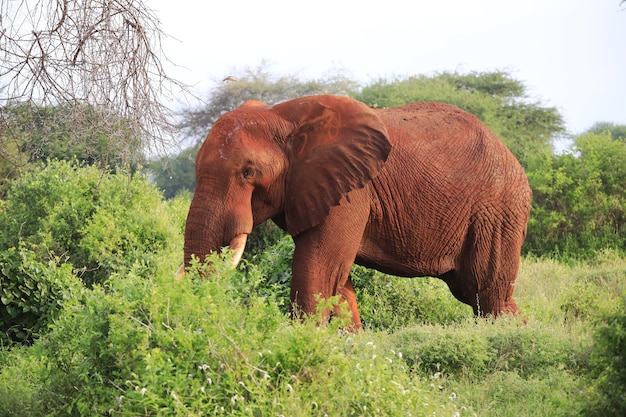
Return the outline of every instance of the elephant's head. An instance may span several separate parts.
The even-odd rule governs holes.
[[[274,217],[293,236],[319,224],[348,192],[365,186],[381,169],[391,149],[385,126],[379,117],[364,104],[346,97],[326,96],[312,96],[298,99],[271,106],[258,102],[247,102],[217,120],[199,151],[196,161],[197,185],[188,215],[185,234],[185,265],[189,264],[192,254],[202,259],[209,253],[227,245],[235,251],[233,262],[237,264],[243,252],[247,236],[256,225]]]

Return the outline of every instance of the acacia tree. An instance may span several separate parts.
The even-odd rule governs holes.
[[[162,100],[174,92],[186,91],[186,87],[166,74],[163,63],[166,59],[162,51],[161,42],[165,34],[159,29],[159,20],[153,11],[147,7],[145,0],[0,0],[0,107],[20,106],[36,108],[61,105],[65,110],[70,109],[67,120],[76,120],[76,130],[88,128],[94,117],[98,118],[98,128],[112,140],[132,137],[128,146],[136,147],[136,141],[151,150],[161,150],[170,143],[172,113]],[[5,134],[0,135],[0,157],[11,159],[21,144],[18,137],[6,133],[14,120],[7,116],[13,113],[4,111],[0,115],[0,125]],[[91,119],[89,123],[83,123],[80,118],[87,113]]]

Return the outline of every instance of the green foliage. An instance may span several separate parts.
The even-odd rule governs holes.
[[[53,159],[77,161],[86,165],[95,165],[103,169],[120,169],[124,167],[136,167],[144,161],[140,140],[133,136],[129,122],[87,105],[69,105],[40,107],[23,104],[10,105],[0,108],[0,118],[4,126],[0,133],[0,177],[1,181],[13,180],[31,164]],[[9,185],[0,183],[0,195],[4,194]],[[113,136],[107,134],[113,131],[118,133]]]
[[[94,167],[81,167],[75,163],[54,161],[36,171],[26,174],[12,186],[0,213],[0,229],[2,233],[0,240],[0,249],[4,250],[13,247],[22,247],[34,251],[40,263],[60,256],[61,261],[70,263],[86,283],[90,285],[103,280],[113,272],[126,270],[137,262],[149,269],[154,267],[154,257],[178,231],[173,229],[167,214],[163,212],[160,193],[139,175],[113,174],[105,173]]]
[[[626,125],[618,125],[614,123],[608,122],[596,122],[592,127],[588,129],[585,133],[596,135],[600,135],[608,132],[614,140],[618,140],[626,143]]]
[[[259,282],[259,286],[258,290],[261,294],[273,297],[281,309],[281,311],[286,313],[289,309],[290,301],[290,286],[292,271],[292,261],[295,248],[292,238],[281,231],[277,227],[266,222],[262,229],[267,233],[259,233],[259,237],[263,238],[262,245],[257,237],[258,246],[252,242],[252,250],[250,255],[246,255],[247,265],[250,270],[260,274],[262,278]]]
[[[0,343],[29,342],[46,330],[82,281],[87,285],[104,282],[112,273],[140,269],[145,276],[155,273],[159,257],[174,239],[181,239],[189,200],[182,198],[163,203],[159,192],[138,175],[131,177],[125,174],[106,174],[94,167],[83,167],[64,161],[54,161],[38,170],[28,173],[13,184],[6,199],[0,207]]]
[[[228,268],[226,261],[213,257],[211,267],[195,265],[181,283],[168,277],[158,277],[153,281],[142,279],[133,272],[124,276],[114,275],[104,285],[87,290],[62,312],[49,333],[37,341],[21,360],[13,358],[0,368],[0,394],[7,399],[21,391],[27,394],[21,400],[35,415],[274,415],[278,414],[299,416],[318,415],[452,415],[458,407],[426,379],[407,373],[403,361],[393,352],[380,347],[367,335],[341,335],[338,331],[344,321],[340,320],[320,329],[315,323],[319,317],[300,323],[291,323],[272,301],[249,292],[256,284],[242,274]],[[16,384],[6,379],[27,363],[31,368],[28,383]],[[31,386],[40,387],[36,395]],[[17,400],[8,403],[17,408]]]
[[[165,198],[170,199],[182,192],[193,192],[196,186],[195,167],[195,157],[198,151],[200,144],[184,149],[178,154],[171,156],[166,156],[154,161],[150,165],[150,171],[153,177],[152,180],[160,190],[162,190]]]
[[[31,347],[27,349],[23,348],[13,347],[13,349],[0,349],[0,416],[5,417],[40,416],[45,415],[39,397],[41,390],[41,382],[40,378],[46,359],[42,358],[39,352],[35,353],[35,348]]]
[[[355,265],[352,271],[352,279],[359,302],[359,309],[364,326],[368,328],[391,331],[412,325],[434,323],[444,324],[459,323],[473,316],[472,308],[456,300],[444,282],[434,278],[419,278],[411,279],[394,277]]]
[[[362,88],[361,92],[353,97],[373,107],[394,107],[418,101],[437,101],[455,105],[475,115],[500,137],[525,167],[533,166],[535,158],[550,155],[553,149],[551,141],[564,132],[564,122],[556,108],[546,107],[537,102],[529,102],[524,85],[502,70],[493,72],[474,72],[466,74],[444,72],[433,76],[422,75],[399,78],[392,80],[380,79]]]
[[[593,264],[534,259],[523,259],[515,295],[523,311],[523,317],[475,321],[469,308],[455,300],[439,280],[393,278],[355,266],[353,276],[366,330],[356,335],[342,332],[347,316],[320,327],[321,314],[299,323],[288,320],[288,285],[293,244],[290,238],[265,234],[267,246],[248,258],[246,267],[236,271],[227,267],[228,254],[210,259],[211,265],[194,265],[180,282],[172,276],[181,259],[182,231],[189,202],[187,195],[160,203],[150,216],[166,220],[172,230],[166,245],[157,247],[151,269],[139,261],[113,272],[91,287],[81,287],[66,264],[41,262],[26,245],[2,254],[11,261],[11,276],[34,280],[35,276],[14,272],[39,268],[38,279],[62,275],[61,288],[73,288],[70,292],[57,292],[50,302],[55,309],[46,327],[27,349],[13,345],[0,349],[0,416],[85,415],[456,415],[460,416],[583,415],[592,406],[616,407],[608,371],[602,375],[594,370],[610,368],[604,360],[619,358],[621,322],[597,318],[616,313],[616,300],[624,290],[624,259],[608,251]],[[94,200],[92,192],[74,195],[77,209]],[[120,223],[134,230],[145,220],[134,214]],[[592,338],[592,324],[609,329]],[[109,192],[106,199],[116,206],[116,193]],[[151,247],[150,240],[137,242],[138,248]],[[331,307],[336,300],[322,300],[322,307]],[[94,256],[108,259],[107,250]],[[135,180],[124,176],[126,187]],[[620,369],[618,359],[609,366]],[[49,181],[49,187],[65,181]],[[141,187],[153,189],[143,180]]]
[[[496,323],[485,321],[467,322],[442,328],[438,326],[409,327],[395,333],[390,337],[397,349],[402,351],[407,364],[416,372],[432,374],[439,372],[445,374],[480,379],[491,373],[502,371],[513,372],[524,378],[536,377],[549,374],[554,364],[578,372],[583,369],[589,358],[590,344],[588,340],[584,343],[572,344],[572,336],[563,329],[555,332],[555,327],[544,328],[536,325],[527,327],[518,319],[503,319]]]
[[[467,406],[479,410],[481,416],[513,417],[522,416],[545,417],[561,417],[584,416],[589,415],[589,407],[590,395],[586,390],[584,379],[570,374],[567,370],[553,369],[545,376],[525,378],[514,372],[497,371],[486,376],[484,380],[475,383],[462,386],[451,383],[451,387],[460,399],[466,399]]]
[[[600,135],[585,134],[577,138],[570,152],[552,157],[548,167],[528,172],[529,180],[534,192],[532,216],[529,222],[528,235],[524,250],[528,253],[557,255],[567,258],[591,258],[597,253],[607,248],[622,251],[626,248],[626,195],[624,187],[626,183],[626,143],[612,139],[607,133]]]
[[[592,360],[592,364],[596,380],[597,388],[600,393],[600,398],[594,405],[593,415],[604,416],[621,416],[626,415],[626,290],[622,296],[620,302],[616,303],[614,310],[600,316],[594,335],[594,339],[596,343]]]
[[[13,341],[18,342],[32,342],[33,338],[41,332],[46,330],[49,323],[57,316],[64,305],[80,287],[80,281],[72,274],[71,265],[58,263],[51,259],[46,265],[36,260],[33,252],[24,249],[18,250],[12,248],[0,252],[0,345],[6,345]]]

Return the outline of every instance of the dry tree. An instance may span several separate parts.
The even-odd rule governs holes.
[[[64,126],[73,126],[73,140],[87,140],[94,129],[119,143],[129,139],[129,147],[139,143],[144,150],[152,153],[162,151],[172,144],[172,111],[166,103],[172,103],[175,96],[187,92],[187,86],[167,76],[164,65],[167,60],[162,49],[162,41],[166,35],[161,31],[159,20],[154,12],[146,6],[147,0],[0,0],[0,157],[7,157],[11,147],[10,140],[21,140],[8,134],[20,122],[9,108],[23,106],[39,109],[49,107],[63,107]]]

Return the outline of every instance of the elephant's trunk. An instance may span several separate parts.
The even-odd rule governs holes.
[[[247,240],[248,234],[240,234],[231,240],[229,247],[233,252],[231,260],[231,267],[236,268],[240,262],[243,255]],[[185,272],[185,267],[189,265],[191,255],[187,256],[187,253],[185,253],[185,259],[184,263],[180,265],[175,275],[176,279],[181,279]]]
[[[204,262],[206,256],[212,252],[219,251],[223,244],[222,238],[217,234],[210,230],[206,225],[213,222],[211,218],[208,218],[206,210],[192,203],[188,216],[185,231],[184,254],[184,263],[177,273],[178,278],[182,275],[184,268],[189,266],[193,255],[199,257],[200,261]],[[243,255],[247,240],[247,233],[240,233],[231,239],[228,245],[232,252],[231,266],[236,267],[239,263]]]

